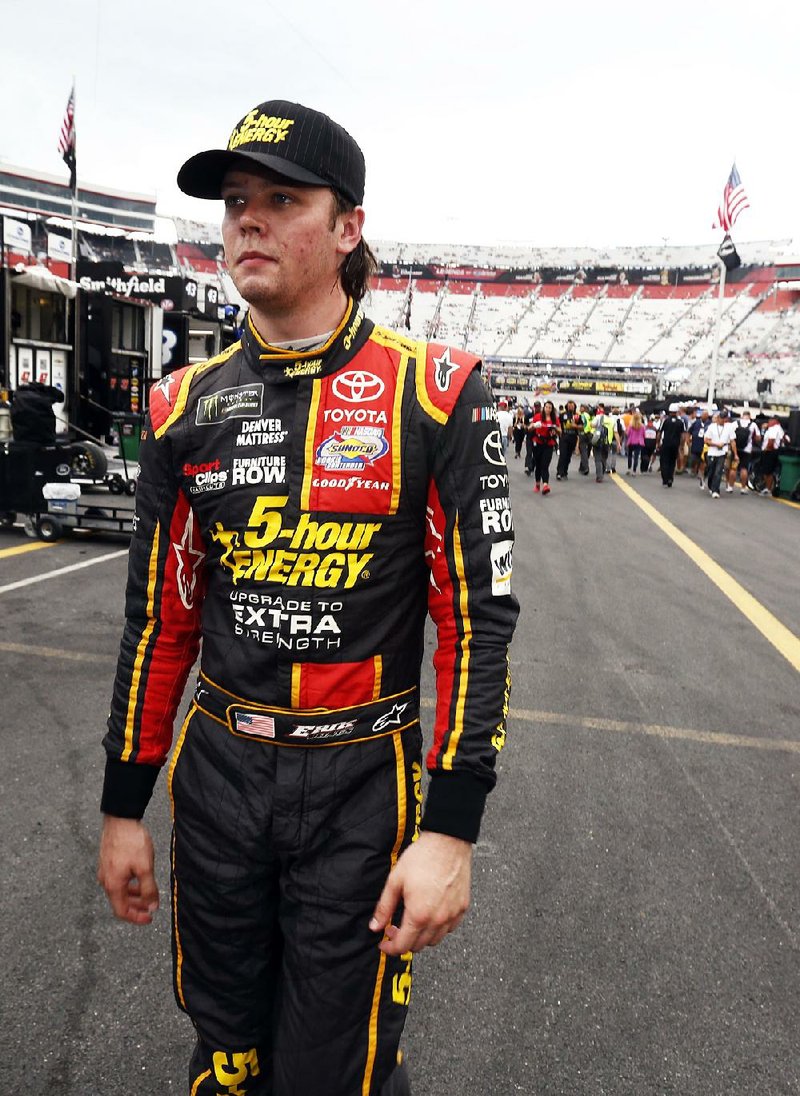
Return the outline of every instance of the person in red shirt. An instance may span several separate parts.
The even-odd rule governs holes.
[[[534,491],[549,494],[550,490],[549,479],[549,469],[552,457],[561,429],[553,401],[547,400],[538,414],[534,415],[529,428],[532,440],[533,468],[535,481]]]

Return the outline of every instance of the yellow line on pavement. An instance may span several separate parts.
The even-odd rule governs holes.
[[[778,497],[774,500],[779,502],[784,505],[788,506],[792,508],[800,509],[800,503],[795,502],[791,500]]]
[[[797,671],[800,671],[800,638],[786,627],[704,551],[628,484],[618,476],[614,476],[613,481],[707,576]]]
[[[800,753],[800,741],[789,739],[738,735],[722,732],[583,716],[534,709],[510,708],[508,720],[534,723],[539,725],[564,726],[577,730],[593,730],[691,741],[720,746]],[[44,658],[100,664],[116,664],[116,656],[10,642],[0,641],[0,651]],[[420,708],[435,710],[436,702],[433,697],[421,697]]]
[[[97,663],[116,664],[117,656],[76,651],[63,648],[46,647],[12,642],[0,641],[0,651],[25,655],[30,655],[39,658],[52,658],[62,660]]]
[[[739,735],[716,731],[623,721],[530,709],[510,708],[508,716],[509,720],[535,723],[541,725],[565,726],[577,730],[585,729],[691,741],[709,744],[743,748],[800,753],[800,740]],[[435,700],[425,697],[419,702],[422,708],[435,709]]]
[[[0,550],[0,558],[4,558],[42,549],[47,548],[53,548],[55,544],[42,541],[32,541],[32,542],[13,547]]]
[[[590,717],[577,717],[573,715],[526,709],[509,709],[509,719],[517,719],[544,724],[552,724],[574,728],[643,735],[669,739],[679,739],[711,744],[754,749],[800,753],[800,741],[796,740],[730,734],[730,733],[654,724],[645,724]]]

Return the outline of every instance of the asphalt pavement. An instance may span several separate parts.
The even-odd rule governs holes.
[[[517,535],[513,584],[523,608],[512,652],[513,683],[508,737],[475,858],[473,907],[459,931],[417,961],[405,1043],[415,1096],[538,1094],[542,1096],[778,1096],[800,1092],[800,655],[800,507],[748,494],[711,499],[686,475],[664,489],[657,474],[602,482],[572,473],[543,498],[512,456],[509,469]],[[0,531],[0,718],[3,887],[0,893],[0,1062],[6,1091],[49,1096],[131,1096],[135,1093],[184,1093],[191,1027],[172,1002],[167,902],[152,927],[138,928],[114,922],[94,878],[104,725],[124,606],[125,542],[111,537],[73,537],[41,548],[17,528]],[[163,780],[147,815],[155,839],[162,892],[167,893],[169,817]],[[434,684],[426,668],[423,691],[429,728]]]

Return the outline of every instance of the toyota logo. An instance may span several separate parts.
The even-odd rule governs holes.
[[[351,370],[335,377],[332,386],[333,393],[345,402],[355,404],[374,401],[382,395],[385,387],[383,382],[380,378],[369,372],[356,370]]]
[[[503,452],[500,434],[498,430],[494,430],[485,438],[483,446],[483,451],[485,459],[491,464],[498,466],[504,466],[506,463]]]

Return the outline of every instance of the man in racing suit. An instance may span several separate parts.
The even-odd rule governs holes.
[[[173,811],[172,882],[174,983],[177,1001],[194,1021],[199,1041],[189,1070],[191,1095],[353,1096],[406,1091],[397,1051],[410,993],[412,954],[455,929],[467,907],[471,851],[504,738],[508,696],[508,649],[518,609],[510,589],[513,535],[504,456],[495,415],[474,356],[444,346],[424,344],[373,324],[360,309],[370,254],[361,237],[364,160],[352,137],[325,116],[296,104],[274,100],[251,111],[234,131],[228,149],[200,154],[185,164],[178,181],[188,193],[226,200],[223,235],[230,272],[251,307],[241,340],[217,357],[168,375],[153,388],[142,447],[124,629],[109,721],[99,876],[118,917],[147,924],[158,903],[151,841],[141,819],[171,745],[175,710],[203,639],[198,686],[169,764],[168,785]],[[419,688],[426,609],[436,623],[436,710],[427,761],[430,783],[423,811]]]

